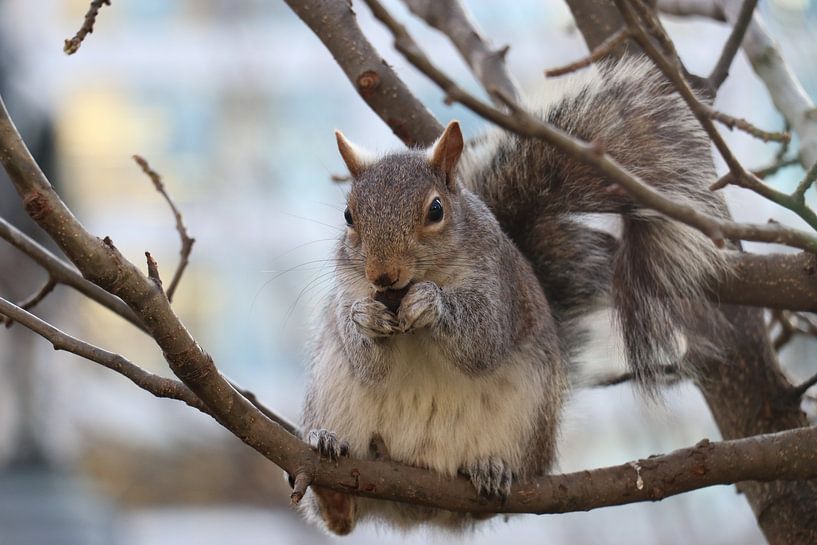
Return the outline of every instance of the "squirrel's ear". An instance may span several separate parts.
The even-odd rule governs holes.
[[[445,174],[446,184],[453,190],[454,176],[454,172],[463,149],[463,138],[458,121],[451,121],[446,128],[444,132],[432,146],[429,151],[429,163],[440,170]]]
[[[373,156],[369,153],[348,141],[340,130],[336,130],[335,133],[339,151],[352,177],[357,178],[373,161]]]

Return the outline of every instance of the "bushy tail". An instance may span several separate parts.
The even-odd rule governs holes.
[[[593,308],[600,293],[609,292],[620,324],[629,366],[640,383],[649,387],[663,366],[679,364],[684,353],[709,350],[700,340],[700,319],[712,312],[701,312],[707,287],[727,272],[724,257],[711,241],[697,230],[640,207],[626,196],[610,190],[610,183],[594,169],[541,142],[497,131],[474,141],[464,165],[463,180],[486,201],[503,227],[532,263],[566,335],[575,335],[575,319]],[[646,59],[630,59],[561,80],[543,96],[531,103],[545,120],[582,139],[602,141],[608,154],[674,201],[687,203],[700,211],[722,217],[727,213],[721,197],[707,189],[715,177],[708,138],[684,103]],[[621,237],[617,244],[579,221],[583,213],[616,213],[622,218]]]

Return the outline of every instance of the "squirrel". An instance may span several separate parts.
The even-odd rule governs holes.
[[[496,129],[465,144],[458,123],[453,120],[429,150],[411,149],[376,158],[335,132],[339,151],[353,179],[344,216],[347,227],[337,244],[335,280],[316,335],[303,414],[305,438],[323,457],[368,457],[374,439],[393,461],[429,469],[447,476],[466,475],[481,496],[507,498],[514,481],[547,473],[554,463],[560,418],[570,387],[571,361],[584,342],[580,318],[611,300],[622,332],[627,362],[638,384],[649,390],[661,368],[710,352],[698,331],[707,286],[728,272],[723,256],[708,238],[690,227],[638,206],[595,170],[538,139],[525,138]],[[707,137],[681,98],[645,58],[610,62],[562,81],[544,97],[527,104],[542,119],[583,140],[603,142],[606,153],[666,195],[719,217],[727,213],[722,198],[705,187],[715,177]],[[304,512],[334,534],[349,534],[360,519],[382,520],[407,529],[424,522],[458,530],[490,517],[354,496],[314,486],[302,502]],[[617,213],[622,223],[619,239],[582,222],[585,213]]]

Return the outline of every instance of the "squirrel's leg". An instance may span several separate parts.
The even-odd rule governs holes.
[[[357,519],[357,507],[355,497],[326,488],[318,487],[312,487],[318,508],[318,512],[325,523],[328,530],[339,535],[347,535],[354,529]],[[340,457],[348,455],[349,448],[347,443],[338,439],[336,435],[328,430],[319,429],[310,431],[307,435],[307,443],[315,449],[321,457],[336,460]]]
[[[386,306],[370,297],[356,301],[338,305],[336,313],[336,325],[343,349],[355,377],[366,382],[375,382],[383,377],[387,370],[391,347],[388,342],[389,337],[400,332],[397,317]]]
[[[501,459],[494,457],[491,457],[479,460],[467,467],[461,469],[460,472],[468,477],[475,488],[480,495],[486,497],[498,497],[504,501],[510,493],[513,476],[511,468]]]
[[[498,306],[495,293],[493,300],[489,294],[495,290],[493,286],[472,285],[468,287],[441,288],[432,282],[419,282],[411,287],[401,303],[398,313],[398,319],[402,330],[407,333],[425,327],[432,333],[434,340],[450,361],[466,374],[473,376],[495,369],[511,349],[510,341],[514,336],[511,330],[512,319]]]

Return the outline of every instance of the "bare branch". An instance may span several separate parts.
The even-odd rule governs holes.
[[[56,286],[57,282],[53,278],[49,276],[46,282],[39,290],[23,301],[17,304],[22,310],[31,310],[51,293]],[[9,316],[5,320],[5,324],[8,329],[14,322]]]
[[[195,239],[189,236],[187,229],[183,221],[183,217],[168,194],[163,183],[160,175],[150,167],[147,161],[139,155],[133,155],[133,158],[143,171],[151,180],[155,188],[164,198],[170,207],[175,219],[177,231],[181,240],[180,259],[178,266],[166,291],[167,298],[171,302],[184,272],[189,263],[189,259]]]
[[[517,87],[504,62],[508,46],[493,51],[480,32],[466,8],[460,0],[403,0],[412,13],[426,21],[430,25],[447,35],[484,87],[501,89],[506,95],[519,97]]]
[[[775,105],[800,138],[800,160],[805,169],[817,162],[817,109],[799,81],[782,56],[777,44],[768,32],[760,14],[754,13],[743,43],[743,48],[756,73],[764,83]],[[682,16],[695,15],[707,17],[733,24],[737,21],[743,4],[737,0],[658,0],[658,8],[663,12]]]
[[[708,134],[731,171],[710,187],[714,190],[721,188],[730,183],[749,189],[774,202],[794,212],[810,225],[813,229],[817,230],[817,214],[803,202],[792,196],[776,190],[766,185],[740,164],[714,125],[709,113],[709,108],[699,100],[676,63],[666,57],[653,43],[645,29],[646,26],[658,32],[667,40],[666,36],[651,10],[644,7],[640,1],[614,0],[632,33],[634,38],[684,99],[692,112],[698,119],[701,125]],[[803,249],[809,249],[802,246],[797,246]],[[806,235],[813,240],[812,235]]]
[[[547,70],[545,72],[545,77],[558,77],[578,70],[586,67],[596,62],[609,55],[619,46],[625,42],[631,37],[628,29],[622,28],[611,36],[591,51],[589,55],[579,60],[564,66]]]
[[[792,389],[791,395],[796,398],[802,397],[809,389],[817,383],[817,373],[805,381]]]
[[[817,312],[817,256],[811,253],[785,254],[768,254],[764,255],[729,252],[728,257],[733,274],[722,280],[718,286],[714,287],[712,297],[719,302],[773,308]]]
[[[817,163],[814,163],[808,171],[800,183],[799,183],[792,196],[799,202],[805,206],[805,193],[814,183],[817,178]]]
[[[59,283],[69,286],[117,314],[141,330],[146,331],[144,325],[128,306],[119,298],[112,295],[86,279],[72,266],[59,258],[25,234],[17,229],[2,218],[0,218],[0,237],[29,257],[48,272],[49,276]]]
[[[191,390],[178,381],[149,373],[120,355],[112,353],[71,336],[4,299],[0,297],[0,313],[15,321],[51,342],[55,350],[67,351],[99,364],[124,376],[140,388],[149,392],[157,397],[179,400],[203,412],[208,413],[207,409]]]
[[[111,5],[110,0],[93,0],[90,5],[89,9],[85,15],[83,24],[74,37],[65,40],[64,47],[64,52],[69,55],[76,53],[87,35],[93,33],[94,27],[98,13],[103,5]]]
[[[753,175],[761,179],[764,179],[776,173],[783,168],[801,164],[798,157],[793,157],[793,158],[777,160],[776,162],[766,167],[752,171]]]
[[[355,14],[348,0],[286,0],[287,4],[317,36],[327,48],[362,98],[406,145],[428,146],[442,133],[443,127],[425,107],[410,91],[362,33],[358,25]]]
[[[789,142],[791,138],[790,132],[773,132],[761,130],[744,119],[734,117],[719,111],[705,104],[701,105],[707,110],[710,117],[726,126],[731,130],[736,128],[753,136],[764,141]]]
[[[707,79],[718,90],[727,77],[734,58],[743,40],[755,10],[758,0],[743,0],[742,6],[733,26],[733,29],[727,41],[715,66]]]
[[[631,372],[617,374],[608,376],[592,382],[589,386],[593,388],[598,388],[619,385],[634,380],[635,374]],[[660,369],[662,376],[658,377],[661,384],[670,385],[677,383],[683,378],[679,373],[678,367],[673,366],[668,366]]]

